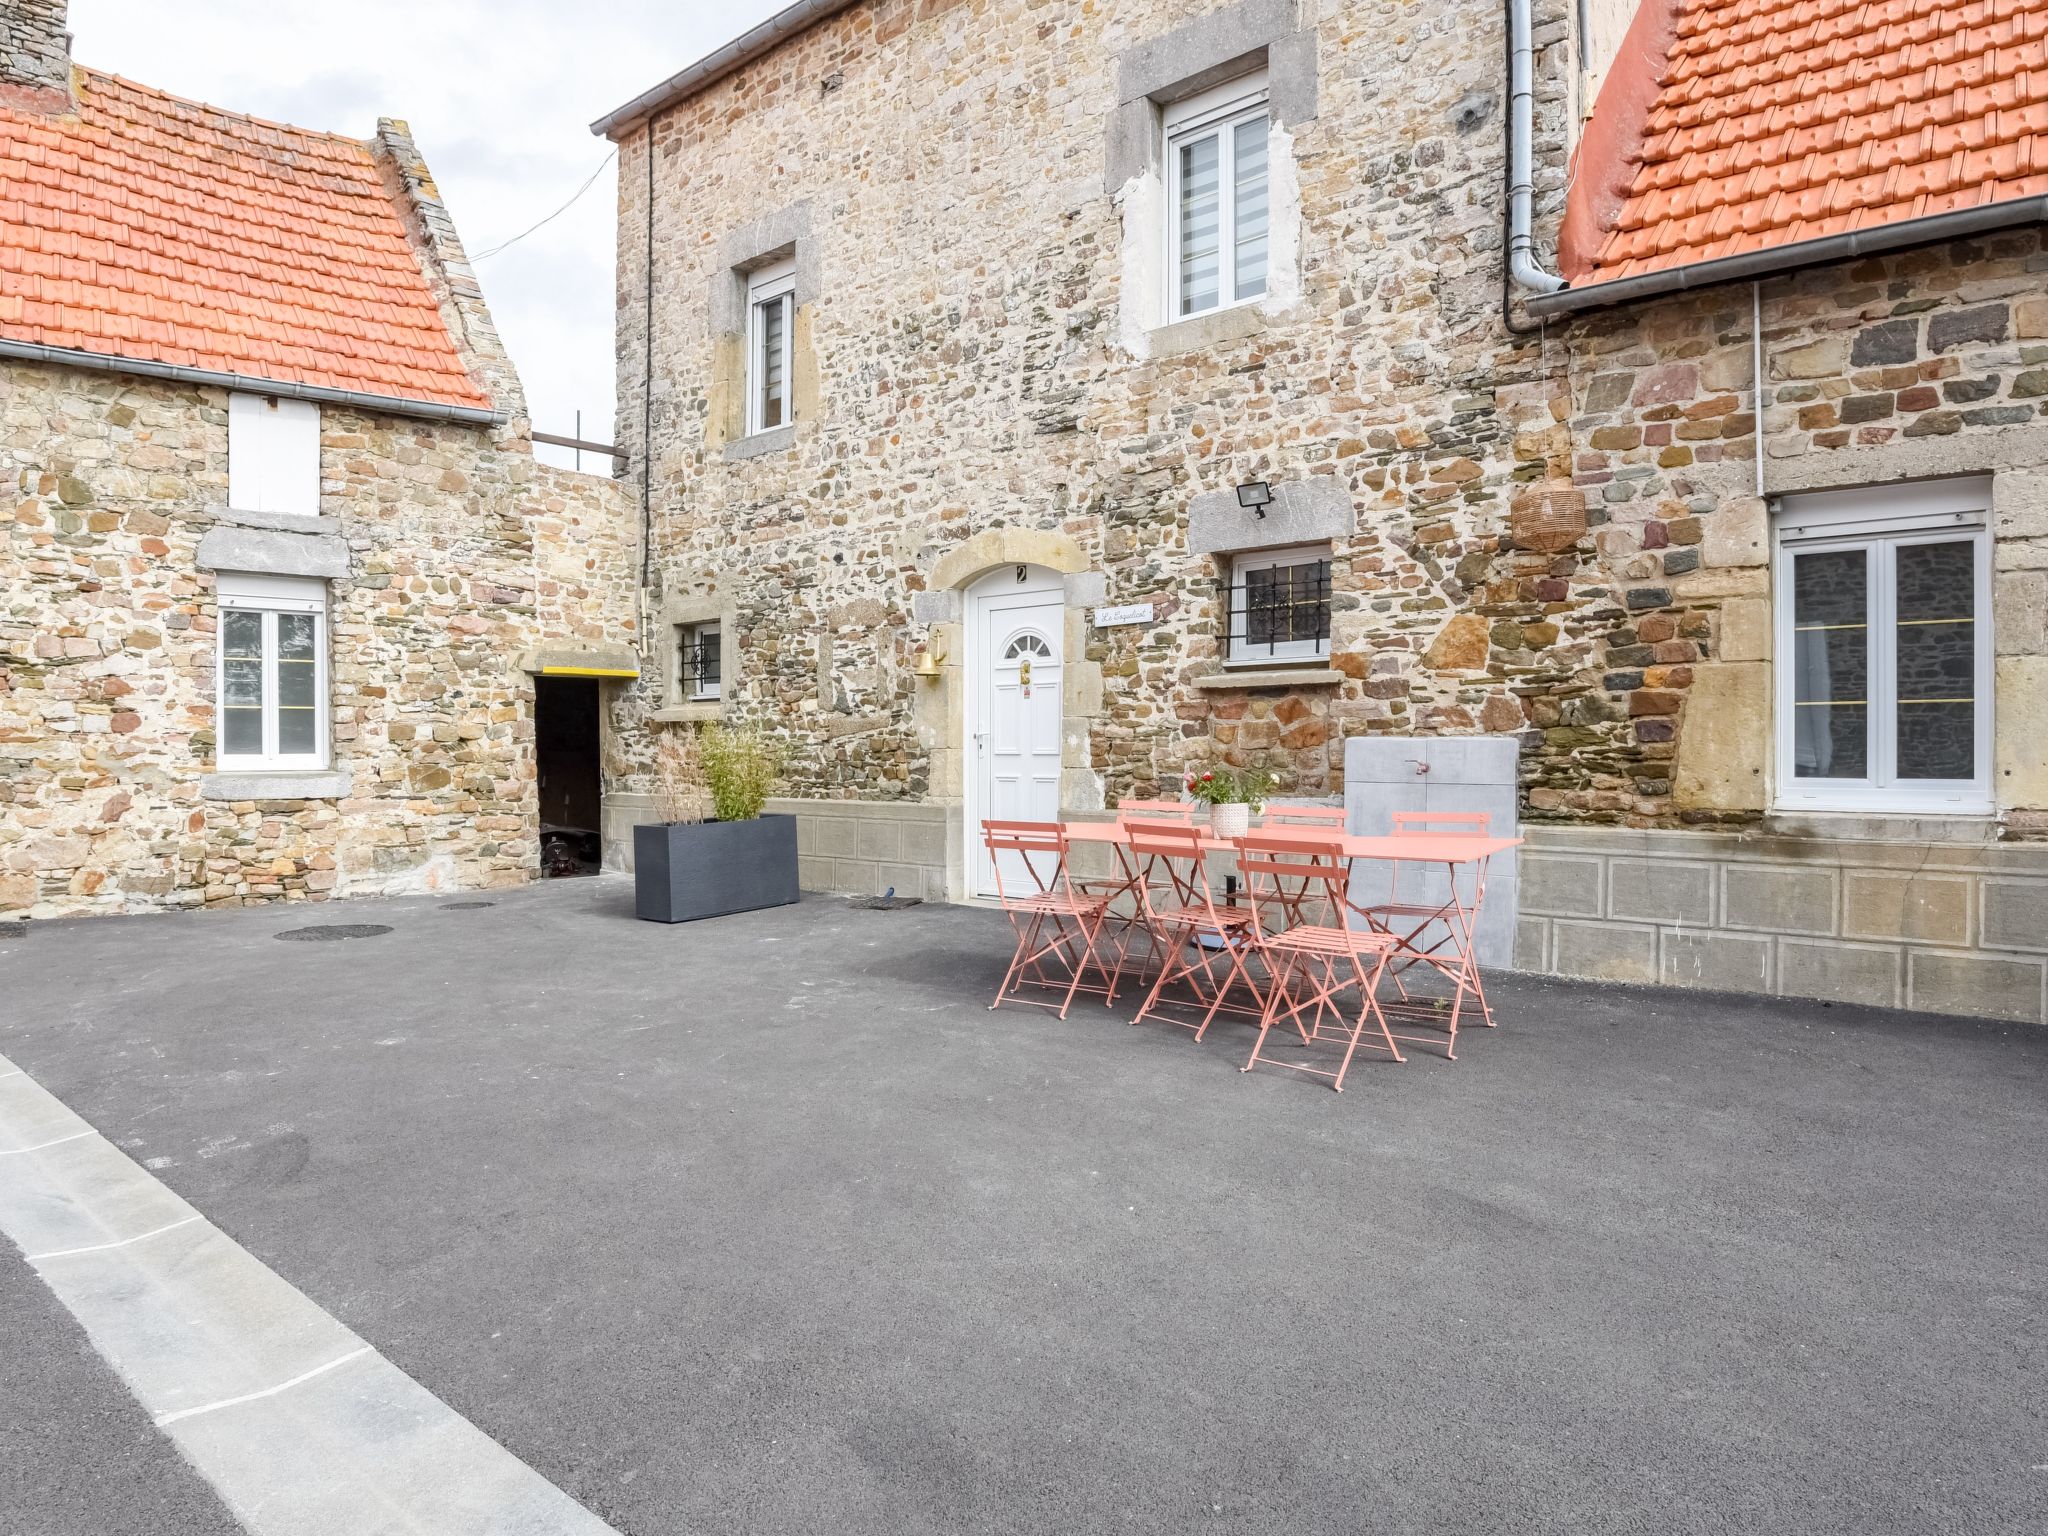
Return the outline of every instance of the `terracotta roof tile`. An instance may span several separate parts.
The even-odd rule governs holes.
[[[0,108],[0,334],[10,339],[110,353],[262,378],[466,406],[491,404],[466,372],[369,145],[362,141],[275,124],[178,98],[82,67],[73,74],[79,110],[72,116],[41,116]]]
[[[1644,0],[1668,15],[1666,56],[1625,53],[1605,81],[1595,119],[1649,96],[1638,138],[1589,132],[1585,145],[1616,164],[1579,164],[1575,173],[1596,191],[1572,197],[1566,216],[1567,275],[1579,286],[1957,209],[2038,195],[2048,183],[2048,0]],[[1602,200],[1600,185],[1618,185],[1621,196]]]

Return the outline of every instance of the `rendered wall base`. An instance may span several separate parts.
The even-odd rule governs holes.
[[[796,817],[800,887],[809,892],[878,895],[893,886],[898,895],[945,901],[949,893],[949,848],[957,839],[949,835],[960,814],[958,807],[927,803],[770,799],[768,812]],[[631,872],[634,825],[655,819],[650,798],[644,794],[606,794],[604,805],[604,867]]]
[[[1849,825],[1833,835],[1809,824],[1792,833],[1727,833],[1525,826],[1515,960],[1518,968],[1564,975],[1805,997],[2042,1023],[2048,1013],[2048,845],[1990,843],[1988,823]]]

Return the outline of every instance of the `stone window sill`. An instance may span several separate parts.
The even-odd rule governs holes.
[[[722,700],[703,700],[673,704],[652,712],[648,717],[650,721],[657,723],[699,723],[716,722],[722,718]]]
[[[212,801],[340,799],[350,793],[351,777],[347,768],[328,770],[300,771],[229,771],[208,774],[201,779],[201,798]]]
[[[1162,359],[1189,352],[1204,350],[1253,336],[1266,329],[1267,322],[1256,301],[1248,301],[1238,305],[1156,327],[1146,333],[1152,359]]]
[[[1226,671],[1194,679],[1194,687],[1205,690],[1216,690],[1339,686],[1345,679],[1345,674],[1327,667],[1302,667],[1295,668],[1245,669]]]
[[[728,462],[748,459],[790,449],[794,444],[795,427],[793,423],[735,439],[725,444],[722,457]]]

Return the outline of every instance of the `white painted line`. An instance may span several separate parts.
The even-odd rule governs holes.
[[[367,1345],[356,1350],[267,1389],[226,1399],[210,1404],[180,1410],[156,1417],[155,1423],[161,1427],[221,1409],[275,1396],[374,1351]]]
[[[97,1134],[94,1130],[88,1129],[71,1135],[28,1147],[0,1150],[0,1156],[19,1155],[34,1152]]]
[[[0,1072],[0,1079],[10,1078],[9,1077],[25,1075],[23,1072],[17,1069],[12,1071],[4,1072]]]
[[[46,1260],[121,1248],[202,1219],[197,1213],[180,1220],[126,1239],[105,1243],[43,1253],[26,1255],[28,1262],[37,1263]]]

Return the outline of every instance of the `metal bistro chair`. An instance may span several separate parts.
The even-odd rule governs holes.
[[[1267,828],[1311,829],[1340,836],[1345,830],[1348,812],[1341,806],[1309,805],[1273,805],[1268,807],[1262,823]],[[1306,921],[1302,909],[1321,893],[1313,888],[1319,882],[1303,877],[1291,889],[1283,887],[1269,893],[1269,899],[1282,909],[1286,924],[1290,926]]]
[[[1270,977],[1266,1002],[1253,1052],[1241,1071],[1249,1072],[1263,1061],[1330,1080],[1339,1093],[1370,1021],[1379,1036],[1364,1048],[1385,1051],[1396,1062],[1404,1060],[1375,995],[1395,944],[1387,933],[1346,926],[1348,868],[1339,839],[1310,844],[1301,839],[1254,833],[1238,841],[1239,868],[1256,921],[1251,933]],[[1335,1070],[1261,1056],[1269,1031],[1280,1022],[1292,1025],[1306,1047],[1323,1038],[1325,1017],[1332,1017],[1345,1051]],[[1355,987],[1360,995],[1356,1016],[1347,1027],[1338,994]],[[1269,932],[1264,925],[1270,913],[1289,924]],[[1297,893],[1312,890],[1314,907]],[[1303,913],[1323,921],[1294,921]]]
[[[1116,961],[1112,986],[1121,987],[1130,953],[1141,937],[1149,948],[1146,970],[1132,972],[1134,985],[1149,985],[1154,973],[1151,967],[1163,961],[1155,934],[1147,924],[1140,887],[1151,878],[1149,862],[1136,856],[1126,845],[1115,846],[1118,874],[1076,881],[1077,888],[1090,895],[1101,895],[1108,904],[1104,924],[1105,935],[1114,928]],[[1190,826],[1195,806],[1185,801],[1125,798],[1116,807],[1117,822],[1123,826],[1139,821]],[[1116,904],[1127,899],[1128,905],[1120,910]]]
[[[1009,1000],[1031,1006],[1054,1007],[1064,1020],[1077,992],[1090,992],[1113,1000],[1114,981],[1096,953],[1095,944],[1107,903],[1105,898],[1077,890],[1068,873],[1068,840],[1059,823],[984,820],[984,836],[994,870],[999,901],[1017,935],[1017,947],[990,1010]],[[1062,993],[1058,1003],[1023,997],[1018,992],[1026,985],[1045,987]],[[1101,985],[1088,984],[1084,979],[1091,968],[1103,979]],[[1047,965],[1059,968],[1063,975],[1048,974]],[[1007,878],[1004,864],[1014,861]]]
[[[1424,853],[1413,861],[1395,861],[1392,865],[1388,900],[1353,909],[1375,930],[1392,936],[1399,950],[1389,970],[1400,1000],[1390,1005],[1406,1015],[1439,1021],[1444,1011],[1429,1001],[1412,997],[1402,977],[1410,969],[1424,964],[1453,981],[1455,991],[1449,1005],[1447,1054],[1454,1059],[1457,1021],[1467,994],[1479,1004],[1483,1025],[1495,1028],[1473,953],[1474,932],[1486,888],[1486,861],[1473,865],[1471,900],[1464,900],[1458,888],[1458,869],[1447,869],[1447,892],[1444,900],[1403,901],[1399,895],[1402,862],[1431,862]],[[1391,813],[1393,837],[1438,831],[1485,837],[1490,831],[1490,816],[1483,812],[1416,811]],[[1426,943],[1423,937],[1438,925],[1442,930]]]
[[[1156,1016],[1193,1031],[1198,1043],[1220,1010],[1256,1018],[1264,1011],[1265,999],[1245,963],[1251,952],[1249,933],[1254,920],[1250,909],[1217,904],[1205,867],[1205,831],[1197,826],[1133,821],[1127,831],[1130,853],[1147,875],[1138,885],[1147,923],[1162,959],[1161,969],[1132,1023]],[[1198,1023],[1160,1015],[1162,1005],[1186,1006],[1181,999],[1166,998],[1166,988],[1182,981],[1194,993],[1194,1006],[1207,1005]],[[1228,1003],[1231,991],[1240,984],[1251,994],[1252,1007]],[[1156,871],[1165,877],[1156,884],[1149,876]]]

